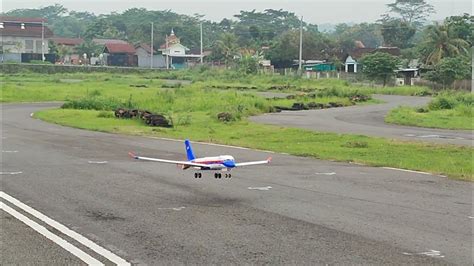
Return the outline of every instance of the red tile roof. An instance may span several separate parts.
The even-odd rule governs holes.
[[[84,42],[84,40],[80,38],[70,38],[57,37],[49,39],[55,43],[55,44],[60,45],[65,45],[74,46],[79,45]]]
[[[107,43],[105,44],[106,48],[106,52],[111,53],[118,53],[135,54],[136,52],[135,48],[130,44],[126,43]]]

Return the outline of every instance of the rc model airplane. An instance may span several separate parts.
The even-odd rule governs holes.
[[[213,176],[216,178],[222,178],[222,174],[220,172],[233,170],[233,168],[253,165],[268,164],[271,160],[271,156],[267,160],[261,161],[243,162],[239,163],[235,162],[234,157],[229,155],[222,155],[214,157],[208,157],[196,158],[194,154],[189,140],[185,140],[185,145],[187,157],[188,161],[179,161],[155,158],[146,157],[138,156],[130,151],[129,154],[133,159],[166,163],[175,164],[181,166],[183,170],[190,169],[188,168],[198,169],[198,171],[203,171],[207,170],[216,171]],[[194,175],[195,178],[201,178],[202,174],[199,172],[195,172]],[[231,174],[226,172],[224,178],[231,178]]]

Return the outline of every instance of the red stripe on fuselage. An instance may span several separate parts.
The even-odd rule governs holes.
[[[195,163],[208,164],[223,164],[224,161],[222,160],[218,160],[220,161],[194,161]]]

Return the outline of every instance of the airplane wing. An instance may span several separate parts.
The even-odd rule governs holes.
[[[194,167],[209,168],[209,165],[196,163],[191,162],[187,161],[179,161],[162,159],[146,157],[138,156],[131,152],[129,152],[129,156],[134,159],[141,160],[151,161],[165,163],[176,164]]]
[[[235,163],[235,165],[236,167],[249,166],[255,165],[266,164],[270,163],[272,158],[270,156],[267,160],[261,161],[245,162],[239,163]]]

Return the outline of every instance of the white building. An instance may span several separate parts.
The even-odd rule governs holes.
[[[171,30],[171,35],[166,37],[165,44],[161,45],[159,50],[165,58],[167,66],[173,68],[183,68],[187,67],[188,59],[196,60],[201,58],[204,55],[196,54],[190,54],[186,53],[191,50],[180,43],[180,39],[176,36],[173,30]]]
[[[48,27],[44,25],[46,23],[46,19],[38,18],[26,18],[6,17],[2,16],[0,19],[0,26],[1,46],[3,53],[8,54],[8,53],[13,54],[34,53],[39,54],[43,53],[47,54],[49,52],[48,41],[53,36],[53,32]]]

